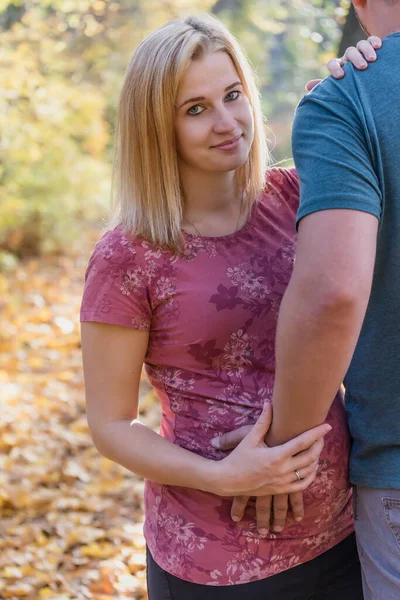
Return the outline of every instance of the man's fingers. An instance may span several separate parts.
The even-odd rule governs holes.
[[[272,501],[272,496],[260,496],[256,498],[256,514],[257,528],[258,532],[262,535],[266,535],[269,531],[270,527],[271,507]]]
[[[285,452],[287,456],[293,456],[308,449],[318,440],[322,438],[331,431],[332,427],[327,424],[322,424],[312,429],[307,431],[290,441],[283,445]]]
[[[288,509],[288,494],[281,494],[273,496],[273,524],[272,528],[274,532],[280,532],[283,530],[286,520],[287,513]]]
[[[236,430],[227,433],[213,439],[211,441],[212,446],[221,450],[228,450],[236,448],[239,444],[254,427],[250,425],[248,426],[243,426]]]
[[[304,511],[303,492],[298,492],[290,494],[289,499],[293,515],[295,521],[301,521],[304,516]]]
[[[231,509],[231,517],[233,521],[238,522],[243,518],[245,511],[247,505],[250,498],[249,496],[238,496],[234,498]]]

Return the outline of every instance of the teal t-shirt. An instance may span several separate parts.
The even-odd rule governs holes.
[[[378,488],[400,488],[400,31],[386,38],[375,62],[364,71],[358,71],[348,64],[345,68],[346,75],[342,80],[326,79],[301,101],[296,112],[292,139],[294,160],[299,174],[301,198],[297,221],[311,213],[322,210],[340,208],[364,211],[376,216],[379,220],[376,261],[371,295],[360,337],[349,369],[345,379],[347,409],[350,429],[353,440],[350,467],[350,479],[355,484]]]

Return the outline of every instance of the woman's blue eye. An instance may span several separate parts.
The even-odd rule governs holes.
[[[202,107],[199,105],[194,105],[196,106],[192,106],[187,112],[187,114],[195,116],[196,115],[201,114],[202,111],[203,113]]]
[[[191,116],[196,116],[201,114],[201,113],[206,109],[200,105],[195,105],[188,109],[187,114]],[[233,101],[238,99],[241,92],[237,90],[232,90],[232,91],[228,93],[225,97],[225,101],[229,101],[227,102]]]
[[[226,99],[229,101],[236,100],[239,96],[241,92],[237,91],[238,90],[233,90],[227,94]]]

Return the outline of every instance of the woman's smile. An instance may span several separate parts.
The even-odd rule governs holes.
[[[225,151],[233,151],[237,149],[241,142],[243,135],[244,134],[240,134],[240,135],[225,141],[217,145],[211,147],[214,149]]]

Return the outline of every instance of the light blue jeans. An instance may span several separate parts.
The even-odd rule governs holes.
[[[400,490],[366,488],[357,486],[354,491],[354,517],[357,543],[362,570],[364,600],[400,600]]]

